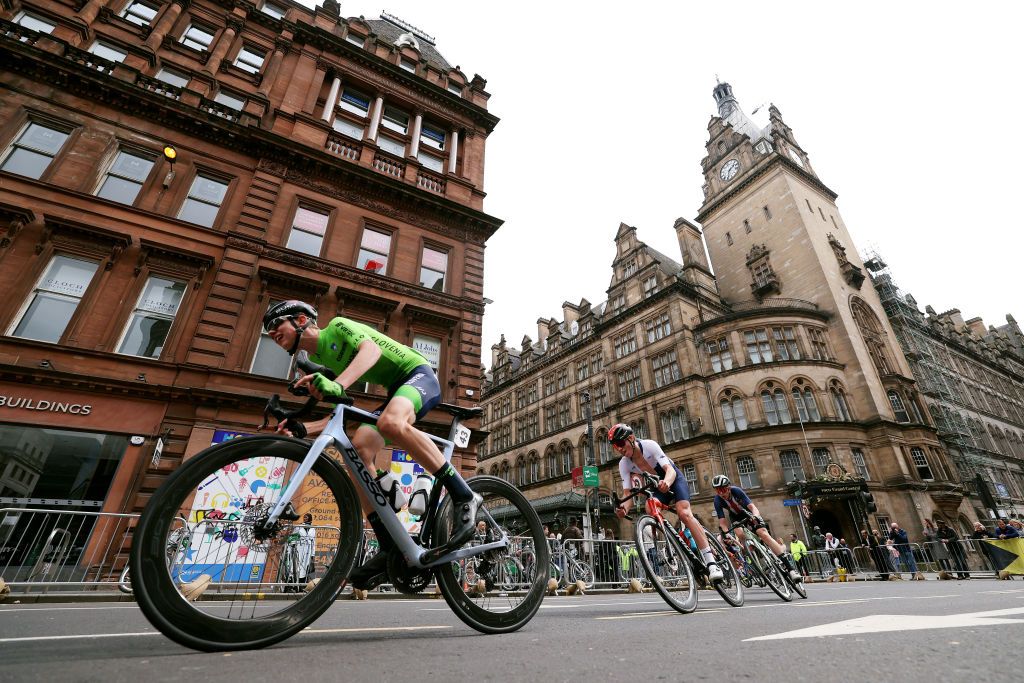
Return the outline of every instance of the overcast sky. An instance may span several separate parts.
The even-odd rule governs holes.
[[[561,302],[604,302],[610,280],[614,233],[621,221],[638,228],[638,238],[678,261],[680,256],[672,224],[677,217],[695,218],[702,201],[700,162],[704,155],[716,76],[730,83],[743,109],[760,125],[767,124],[767,102],[776,104],[823,182],[839,195],[838,207],[860,252],[872,246],[882,253],[900,287],[940,312],[959,307],[965,319],[980,315],[987,325],[1002,325],[1008,312],[1024,323],[1020,275],[1023,240],[1020,213],[1024,167],[1017,158],[1024,97],[1019,30],[1024,23],[1023,3],[862,2],[837,4],[817,2],[658,3],[421,1],[409,0],[341,0],[341,15],[375,18],[385,10],[435,36],[438,51],[470,77],[478,73],[488,81],[489,111],[502,118],[487,144],[484,211],[506,221],[486,247],[485,296],[493,300],[484,318],[483,363],[490,366],[490,348],[502,335],[516,347],[525,333],[535,340],[538,317],[562,319]]]

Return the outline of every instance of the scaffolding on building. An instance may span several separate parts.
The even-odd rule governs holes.
[[[870,248],[862,257],[898,341],[911,366],[919,391],[930,398],[927,406],[938,433],[957,468],[961,485],[975,497],[980,496],[975,479],[978,474],[991,486],[990,459],[985,455],[983,437],[962,412],[966,405],[955,370],[946,359],[948,355],[931,333],[928,322],[911,295],[903,293],[894,280],[887,264],[876,250]]]

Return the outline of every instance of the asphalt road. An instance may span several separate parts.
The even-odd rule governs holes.
[[[749,590],[744,608],[730,608],[713,592],[701,591],[699,611],[686,616],[670,611],[656,594],[613,594],[547,598],[536,618],[519,632],[500,636],[483,636],[463,625],[440,599],[339,601],[310,628],[282,644],[260,651],[207,654],[184,649],[155,632],[133,603],[0,605],[0,681],[372,681],[424,681],[463,679],[478,681],[688,680],[823,681],[931,681],[1019,681],[1024,679],[1024,587],[1020,582],[976,580],[809,585],[809,599],[785,603],[763,589]]]

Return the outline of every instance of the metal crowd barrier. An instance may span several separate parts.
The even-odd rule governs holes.
[[[137,521],[138,515],[130,514],[73,511],[54,509],[4,508],[0,510],[0,575],[10,587],[27,592],[107,587],[116,588],[120,572],[128,558],[127,536]]]

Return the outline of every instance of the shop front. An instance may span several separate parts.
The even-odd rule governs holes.
[[[127,509],[129,491],[142,468],[144,456],[151,455],[165,407],[163,402],[68,390],[63,387],[17,384],[0,381],[0,570],[7,581],[23,580],[44,570],[67,578],[84,560],[96,565],[100,549],[120,544],[130,519],[115,516]]]

